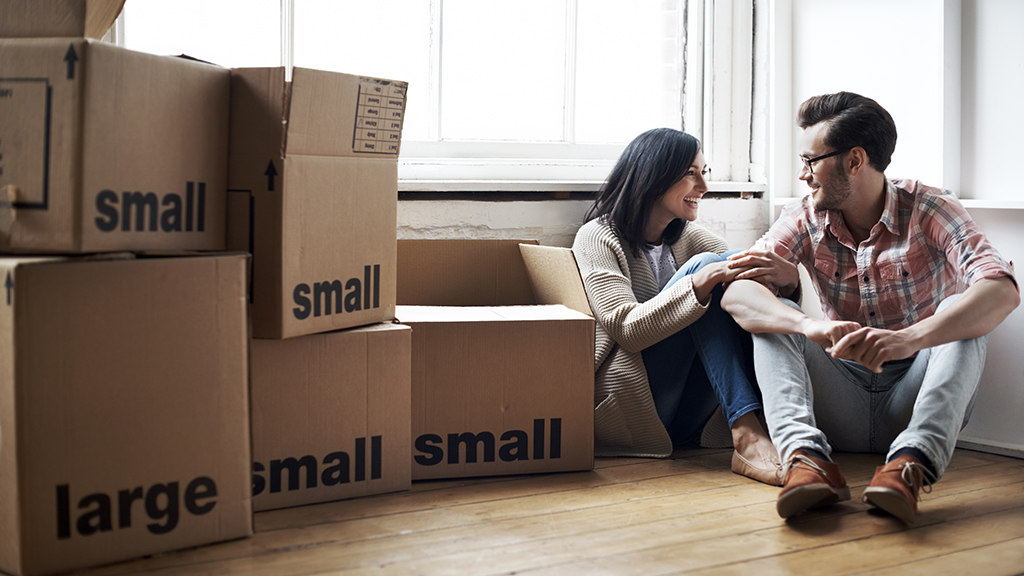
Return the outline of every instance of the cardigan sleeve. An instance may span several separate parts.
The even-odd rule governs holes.
[[[662,340],[684,328],[701,317],[708,308],[697,300],[690,277],[685,278],[645,302],[638,302],[628,268],[629,263],[623,246],[610,227],[595,219],[584,225],[577,234],[573,249],[580,267],[586,291],[596,318],[615,341],[624,349],[631,352],[637,352]]]

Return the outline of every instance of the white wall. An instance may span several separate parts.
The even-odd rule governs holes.
[[[543,245],[570,247],[590,201],[568,200],[514,201],[426,200],[405,200],[398,203],[398,238],[491,238],[536,239]],[[731,248],[747,248],[768,228],[763,213],[763,199],[707,198],[701,204],[698,222],[726,239]]]
[[[775,190],[776,196],[802,196],[807,188],[796,179],[799,130],[794,124],[799,104],[811,96],[842,91],[851,91],[876,100],[892,115],[897,126],[899,140],[887,175],[919,179],[933,185],[942,185],[943,99],[943,2],[939,0],[793,0],[792,5],[792,98],[788,120],[792,130],[790,190]]]
[[[962,198],[1021,202],[1024,196],[1020,189],[1024,131],[1021,96],[1024,91],[1024,2],[1018,0],[962,0],[962,149],[963,171]]]
[[[1024,340],[1024,307],[1018,307],[989,337],[986,365],[973,414],[968,426],[961,433],[961,442],[1007,450],[1017,456],[1024,455],[1024,356],[1020,353]],[[1024,210],[1013,210],[982,208],[972,208],[969,212],[1003,256],[1016,262],[1019,274],[1024,258]]]

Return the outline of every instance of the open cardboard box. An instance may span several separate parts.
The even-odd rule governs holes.
[[[78,38],[0,39],[0,252],[31,253],[76,253],[114,251],[187,250],[224,250],[226,197],[230,71],[194,60],[140,53],[101,42]]]
[[[246,255],[222,255],[164,258],[66,257],[0,258],[0,278],[6,287],[0,300],[0,571],[22,576],[63,572],[250,535],[252,531],[247,326],[245,303]]]
[[[254,339],[251,343],[251,390],[253,450],[253,507],[257,511],[405,490],[410,487],[410,362],[411,328],[388,322],[368,326],[280,340]]]
[[[401,240],[398,244],[398,306],[395,312],[400,322],[412,326],[412,398],[413,480],[564,471],[590,470],[593,466],[594,323],[574,258],[569,249],[536,246],[536,242],[513,240]]]
[[[0,38],[84,37],[98,39],[105,35],[122,10],[125,0],[1,0],[0,5]]]
[[[250,68],[232,70],[228,229],[228,247],[253,253],[251,317],[255,338],[287,338],[385,321],[394,318],[397,208],[397,167],[407,83],[300,68],[294,69],[291,82],[285,82],[285,68]]]

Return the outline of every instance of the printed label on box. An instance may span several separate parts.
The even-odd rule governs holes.
[[[355,130],[353,136],[353,151],[359,153],[398,155],[406,101],[407,84],[369,78],[361,78],[358,92]]]

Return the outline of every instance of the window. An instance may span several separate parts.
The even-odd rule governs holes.
[[[715,12],[752,10],[752,0],[377,0],[373,2],[344,0],[180,0],[171,4],[130,0],[119,21],[118,43],[133,49],[166,54],[184,53],[225,66],[300,66],[409,81],[410,85],[399,172],[402,190],[494,190],[589,189],[604,178],[625,144],[645,129],[664,125],[688,130],[710,145],[712,123],[722,123],[724,135],[732,132],[732,118],[749,127],[749,63],[746,72],[747,103],[740,110],[712,89],[735,89],[725,75],[704,81],[705,61],[733,69],[730,57],[734,27],[731,19],[713,27]],[[720,167],[713,162],[713,177],[747,181],[745,166],[735,171],[732,158]],[[705,39],[716,41],[713,62],[704,50]],[[713,109],[711,101],[728,103]]]

